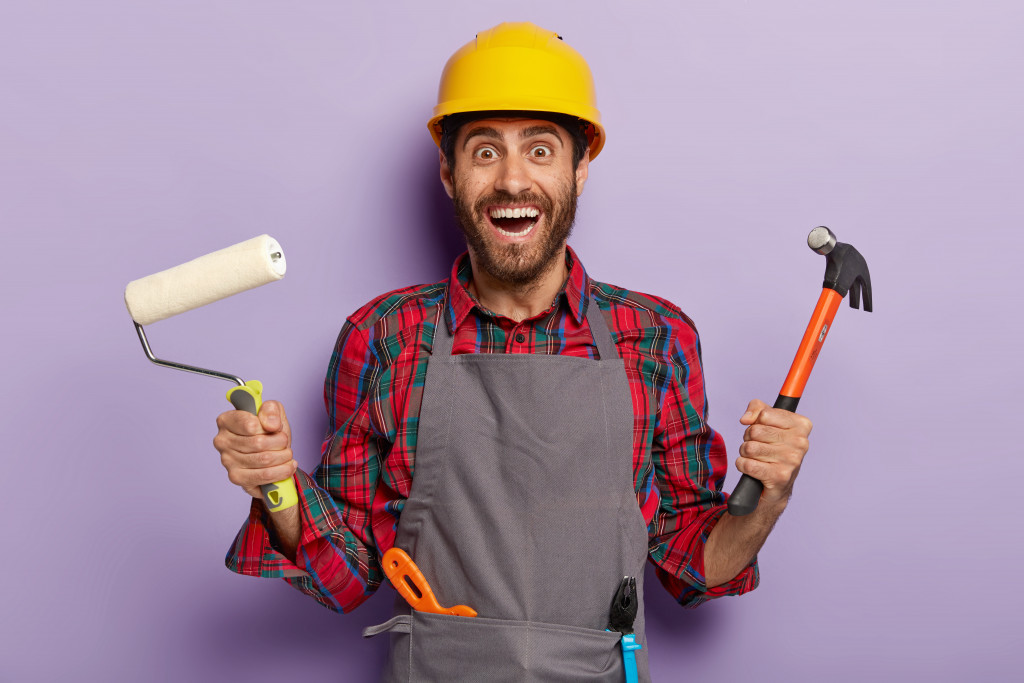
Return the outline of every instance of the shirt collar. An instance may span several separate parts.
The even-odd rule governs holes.
[[[467,288],[471,277],[472,271],[468,252],[464,252],[453,263],[449,281],[449,295],[446,316],[449,329],[453,334],[475,308],[487,313]],[[585,317],[589,301],[590,280],[583,266],[572,248],[567,246],[565,257],[569,274],[565,285],[556,298],[555,303],[558,304],[564,301],[576,323],[581,324]]]

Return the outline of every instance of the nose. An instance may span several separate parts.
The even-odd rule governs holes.
[[[517,155],[509,155],[502,160],[498,175],[495,182],[495,189],[513,195],[517,195],[533,186],[529,175],[525,160]]]

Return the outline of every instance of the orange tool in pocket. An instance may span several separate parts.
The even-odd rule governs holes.
[[[424,576],[415,563],[406,552],[399,548],[393,547],[385,552],[382,558],[384,572],[399,593],[403,596],[413,609],[423,612],[469,617],[477,617],[477,611],[465,605],[457,605],[445,608],[439,604]]]

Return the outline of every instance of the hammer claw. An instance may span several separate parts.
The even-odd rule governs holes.
[[[863,294],[863,310],[866,312],[872,312],[871,288],[862,277],[857,277],[851,285],[849,292],[849,299],[851,308],[859,309],[861,297]]]
[[[861,282],[861,288],[863,292],[863,298],[864,302],[863,309],[866,312],[872,312],[872,294],[870,284],[870,280],[866,281],[862,279]]]
[[[859,281],[855,281],[851,286],[849,292],[849,302],[851,307],[856,309],[860,308],[860,297],[861,287]]]
[[[868,267],[862,255],[851,245],[837,242],[830,252],[826,256],[826,268],[823,286],[834,290],[844,297],[849,294],[851,307],[859,308],[862,293],[864,302],[864,311],[872,312],[871,282]]]

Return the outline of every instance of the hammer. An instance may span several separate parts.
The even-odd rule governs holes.
[[[823,289],[781,391],[773,407],[795,412],[807,381],[842,300],[848,292],[851,308],[859,308],[862,295],[865,312],[872,312],[872,301],[870,277],[864,257],[851,245],[837,242],[836,237],[828,227],[818,226],[809,233],[807,243],[812,250],[827,257]],[[744,516],[756,510],[763,487],[762,482],[744,473],[728,501],[728,511],[735,516]]]

